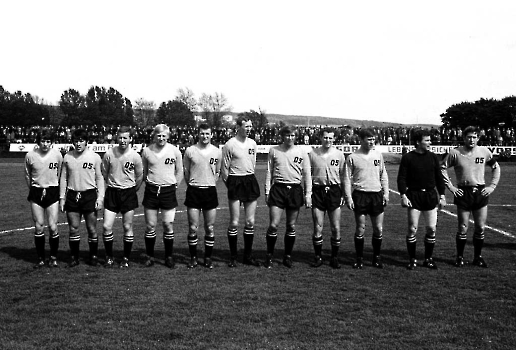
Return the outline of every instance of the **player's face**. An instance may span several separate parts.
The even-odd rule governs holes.
[[[469,133],[464,136],[464,145],[468,148],[474,148],[476,145],[477,147],[478,137],[477,133],[473,132]]]
[[[283,144],[284,143],[289,146],[294,145],[296,136],[295,137],[295,133],[291,132],[293,133],[286,133],[282,135],[283,140]]]
[[[49,139],[42,139],[39,144],[40,149],[44,152],[48,152],[50,150],[52,143],[53,142]]]
[[[252,123],[249,119],[249,121],[243,121],[241,127],[240,125],[239,132],[243,135],[244,133],[247,138],[250,134],[252,129]]]
[[[199,140],[201,143],[206,145],[211,143],[212,135],[211,129],[200,129],[199,132]]]
[[[426,151],[428,150],[430,145],[431,145],[431,137],[429,136],[423,136],[421,141],[420,142],[419,141],[417,146],[422,150]]]
[[[169,138],[169,133],[165,131],[158,133],[155,136],[155,141],[157,145],[161,146],[165,146]]]
[[[132,141],[132,138],[129,132],[125,132],[123,133],[119,133],[117,137],[117,141],[120,148],[123,150],[127,149]]]
[[[334,134],[333,132],[327,133],[329,132],[323,132],[323,134],[321,138],[321,143],[322,147],[326,148],[330,148],[333,144],[334,140]]]
[[[361,146],[367,150],[371,150],[374,149],[375,143],[375,138],[373,135],[372,137],[368,137],[361,139]]]
[[[81,138],[77,139],[76,138],[73,142],[74,147],[76,152],[81,153],[86,149],[87,141]]]

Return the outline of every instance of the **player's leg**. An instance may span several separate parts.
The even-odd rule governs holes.
[[[383,268],[383,264],[380,257],[382,241],[383,241],[383,226],[384,214],[383,212],[377,215],[370,215],[373,232],[372,242],[373,250],[373,259],[372,263],[373,267]]]
[[[84,213],[85,222],[86,226],[86,229],[88,233],[88,241],[90,253],[90,265],[94,266],[98,266],[98,257],[97,259],[98,251],[98,237],[96,228],[97,222],[97,211],[95,211]]]
[[[240,201],[238,200],[228,199],[229,213],[229,222],[227,232],[228,242],[230,250],[230,258],[229,267],[236,267],[236,262],[238,251],[238,227],[240,212]]]
[[[147,259],[145,263],[145,266],[149,267],[154,265],[154,250],[156,239],[156,228],[158,216],[158,209],[152,209],[144,206],[144,214],[146,226],[145,234],[145,238],[144,238],[146,250]]]
[[[67,218],[69,229],[69,244],[71,255],[71,261],[69,266],[72,267],[77,266],[79,263],[80,243],[80,239],[79,228],[81,217],[81,213],[77,212],[67,211]]]
[[[283,263],[286,267],[291,268],[292,264],[291,256],[295,242],[296,236],[296,227],[295,227],[299,213],[299,208],[286,208],[286,232],[284,238],[284,248],[285,246],[284,254]]]
[[[45,209],[45,213],[48,221],[49,231],[49,240],[50,252],[49,267],[58,267],[57,260],[57,255],[59,247],[59,235],[57,226],[59,211],[59,202],[57,201]]]
[[[341,241],[340,226],[341,208],[339,207],[335,209],[328,212],[329,222],[330,220],[331,240],[330,238],[331,246],[331,251],[330,266],[336,269],[340,269],[340,264],[338,258],[338,254],[340,246]]]
[[[477,266],[482,267],[488,267],[481,255],[484,241],[484,232],[487,218],[488,206],[483,207],[473,211],[474,229],[473,241],[474,249],[474,259],[472,263]]]
[[[211,259],[214,243],[215,238],[214,233],[214,227],[216,216],[217,208],[203,210],[204,224],[205,235],[204,239],[205,247],[204,263],[205,267],[209,268],[213,268],[213,264]]]
[[[104,209],[103,232],[103,239],[106,255],[106,266],[111,268],[114,264],[113,251],[113,242],[114,238],[112,229],[116,218],[116,213],[108,209]]]
[[[189,226],[189,230],[187,239],[188,241],[189,250],[191,258],[190,262],[187,266],[190,268],[194,268],[198,265],[197,258],[197,249],[198,237],[197,233],[199,224],[200,209],[194,208],[187,208],[187,214]]]
[[[464,251],[467,240],[467,232],[469,223],[470,211],[457,206],[458,230],[456,236],[456,242],[457,256],[455,266],[460,267],[464,267],[464,258],[463,260]]]
[[[163,235],[163,239],[165,251],[165,265],[170,268],[174,268],[175,266],[173,255],[174,235],[174,231],[173,224],[175,219],[176,209],[175,208],[171,209],[162,209],[162,217]]]
[[[355,211],[355,230],[354,241],[356,253],[356,261],[352,267],[360,269],[363,267],[363,257],[364,241],[364,237],[366,221],[366,215]]]
[[[406,242],[407,250],[409,258],[409,263],[407,267],[410,271],[417,267],[416,266],[416,248],[417,240],[416,235],[418,228],[419,220],[421,212],[415,208],[409,207],[407,210],[408,226],[406,238]]]
[[[257,199],[252,201],[244,202],[245,219],[245,223],[243,235],[244,237],[244,253],[243,262],[245,265],[260,266],[259,262],[255,260],[252,254],[252,250],[254,238],[254,232],[255,216],[257,205]]]
[[[38,204],[31,201],[32,218],[34,222],[35,227],[34,238],[34,242],[38,259],[38,261],[34,267],[35,268],[45,267],[45,235],[44,231],[45,219],[45,209]]]
[[[322,252],[323,238],[322,234],[324,221],[325,211],[318,208],[312,206],[313,229],[313,233],[312,238],[315,256],[312,265],[314,267],[319,267],[323,264],[322,257]]]
[[[436,240],[437,211],[437,208],[422,212],[425,222],[425,226],[426,230],[424,243],[425,245],[425,260],[423,266],[433,269],[437,269],[437,266],[433,260],[433,252]]]
[[[264,265],[267,268],[272,268],[272,260],[274,252],[277,239],[277,234],[278,226],[280,222],[282,214],[284,209],[278,207],[270,204],[269,209],[269,225],[267,229],[266,238],[267,252],[266,259]]]
[[[122,214],[122,221],[124,234],[123,241],[123,248],[124,252],[123,255],[123,259],[120,264],[120,268],[129,267],[129,260],[132,249],[132,247],[134,240],[133,224],[134,214],[134,210],[130,210]]]

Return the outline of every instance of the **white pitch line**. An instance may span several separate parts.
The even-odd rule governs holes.
[[[512,238],[516,238],[516,236],[510,233],[496,228],[488,225],[486,225],[485,228],[489,229],[496,232],[508,237]],[[455,214],[447,210],[443,209],[440,211],[451,216],[456,217],[457,217],[457,214]],[[400,193],[394,190],[390,189],[390,192],[392,192],[399,195]],[[470,223],[474,223],[474,222],[471,218],[469,221]],[[507,206],[505,205],[497,205],[500,206]],[[492,206],[490,203],[489,206]],[[506,205],[509,206],[513,206],[511,205]]]

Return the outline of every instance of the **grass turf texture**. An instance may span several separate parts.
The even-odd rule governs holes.
[[[324,265],[316,270],[308,265],[314,258],[311,237],[312,223],[310,211],[302,208],[297,227],[297,238],[293,256],[294,266],[291,270],[282,266],[284,222],[280,228],[273,270],[240,265],[234,270],[226,266],[229,255],[225,229],[228,221],[226,191],[221,182],[218,187],[221,206],[217,214],[214,269],[188,269],[187,222],[183,203],[185,184],[178,189],[179,206],[175,226],[175,254],[177,269],[169,270],[163,264],[163,246],[159,229],[156,247],[157,264],[151,268],[143,267],[143,234],[145,226],[141,207],[136,211],[134,248],[130,268],[126,270],[89,267],[84,263],[87,253],[86,231],[81,223],[81,265],[73,269],[65,268],[68,257],[67,224],[59,225],[61,238],[58,269],[33,269],[36,258],[33,240],[33,229],[9,231],[33,226],[23,176],[23,160],[11,160],[0,164],[0,173],[3,180],[0,231],[0,349],[327,349],[342,348],[365,349],[438,349],[493,349],[514,348],[516,320],[516,239],[487,229],[484,253],[489,269],[470,266],[460,269],[454,267],[456,218],[442,212],[439,217],[435,258],[440,270],[434,271],[419,266],[415,271],[406,271],[407,256],[405,243],[406,211],[399,206],[399,196],[391,193],[391,202],[386,210],[382,253],[386,267],[382,271],[371,267],[371,226],[366,227],[365,267],[358,271],[352,269],[354,220],[350,211],[343,208],[342,221],[341,270],[333,270],[327,265],[330,252],[328,221],[324,231]],[[514,235],[516,207],[500,205],[515,203],[515,165],[504,163],[502,167],[502,181],[490,200],[488,225]],[[256,215],[255,256],[263,261],[265,254],[265,233],[268,222],[268,211],[262,196]],[[117,262],[122,255],[121,220],[115,222],[115,253]],[[398,166],[394,158],[387,164],[391,186],[394,190]],[[418,258],[422,261],[424,232],[421,221],[418,236]],[[265,163],[258,163],[257,178],[262,185],[265,177]],[[465,253],[467,261],[472,259],[471,226]],[[103,258],[102,221],[98,222],[100,256]],[[199,231],[199,255],[202,259],[203,233]],[[242,216],[239,232],[239,247],[243,249]],[[60,214],[60,223],[66,223],[65,214]],[[457,212],[452,204],[446,210]],[[447,192],[449,204],[453,200]]]

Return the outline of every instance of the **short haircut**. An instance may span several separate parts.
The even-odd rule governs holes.
[[[50,130],[41,130],[43,131],[39,131],[36,136],[36,142],[37,144],[41,143],[42,140],[49,140],[53,143],[54,142],[55,134]]]
[[[242,126],[243,122],[251,121],[251,119],[250,118],[243,115],[237,118],[236,123],[238,126]]]
[[[280,136],[284,137],[283,136],[285,135],[295,133],[295,129],[290,126],[283,126],[280,130]]]
[[[133,138],[133,131],[131,127],[129,126],[121,126],[118,130],[117,134],[125,133],[129,133],[131,138],[132,136]]]
[[[364,128],[359,131],[359,137],[360,139],[364,139],[372,137],[376,137],[375,133],[374,132],[371,128]]]
[[[199,124],[198,128],[198,132],[199,134],[200,130],[210,130],[211,132],[211,127],[206,123],[202,123],[200,124]]]
[[[479,134],[480,136],[480,131],[478,127],[476,126],[467,126],[463,131],[463,137],[470,133],[476,133],[478,137]]]
[[[151,141],[152,139],[153,141],[157,134],[164,132],[165,132],[169,135],[167,136],[170,137],[170,128],[165,124],[158,124],[154,129],[151,136]]]
[[[75,130],[72,136],[72,143],[76,141],[77,140],[81,140],[88,141],[88,132],[84,129],[80,128]]]
[[[335,136],[335,130],[329,127],[326,127],[321,130],[320,135],[322,137],[324,133],[328,133],[326,134],[333,133]]]
[[[417,142],[421,142],[424,137],[432,136],[429,130],[427,129],[423,129],[421,130],[416,130],[414,133],[414,140],[417,144]]]

